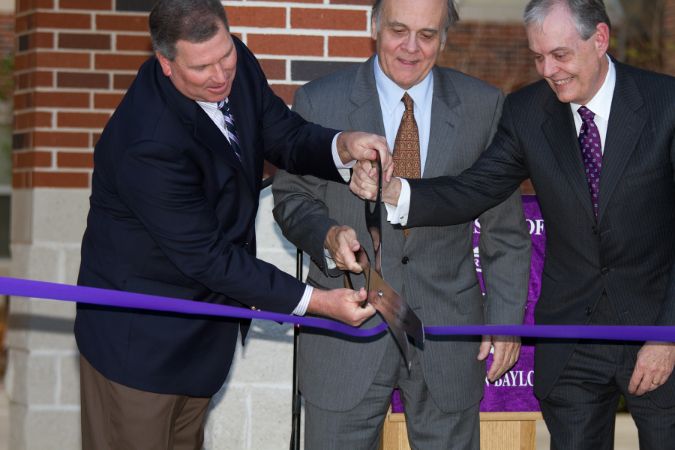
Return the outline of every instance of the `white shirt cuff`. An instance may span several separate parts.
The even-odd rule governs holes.
[[[337,140],[341,132],[338,132],[334,137],[332,143],[332,154],[335,166],[338,169],[351,169],[357,161],[353,160],[345,164],[342,162],[339,156],[337,146]]]
[[[306,287],[302,297],[300,301],[296,307],[291,314],[298,316],[304,316],[307,310],[313,290],[313,286],[306,285]]]
[[[331,256],[329,250],[324,248],[324,255],[327,269],[331,270],[337,268],[337,266],[335,262]]]
[[[411,193],[409,184],[406,179],[400,178],[401,188],[399,196],[398,204],[395,206],[385,203],[385,206],[387,210],[387,220],[392,224],[397,224],[403,226],[407,224],[410,205],[410,197]]]

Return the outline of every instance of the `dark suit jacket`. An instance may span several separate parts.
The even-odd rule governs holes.
[[[82,259],[78,283],[82,285],[153,294],[290,313],[303,295],[304,285],[269,264],[255,258],[255,223],[264,159],[289,170],[340,180],[329,149],[336,131],[309,124],[286,107],[282,100],[273,94],[256,59],[242,43],[235,39],[238,58],[237,71],[230,98],[242,150],[242,162],[237,159],[224,136],[196,102],[183,96],[164,75],[154,57],[145,63],[103,132],[94,152],[95,165],[87,226],[82,245]],[[98,371],[113,381],[138,389],[161,393],[209,396],[217,391],[227,376],[240,324],[237,320],[197,318],[178,315],[96,307],[79,304],[74,331],[80,351]]]
[[[492,145],[473,166],[456,179],[411,180],[412,193],[409,225],[436,225],[464,221],[505,198],[528,176],[532,178],[546,226],[546,254],[541,293],[536,309],[536,322],[540,324],[583,324],[589,321],[598,301],[605,293],[619,325],[675,324],[675,181],[675,78],[616,63],[616,84],[611,109],[601,174],[599,216],[595,221],[570,106],[559,102],[545,81],[537,82],[507,97],[500,125]],[[535,392],[541,398],[545,398],[574,348],[574,341],[538,344],[536,353]],[[675,376],[664,385],[649,394],[659,405],[675,404]]]

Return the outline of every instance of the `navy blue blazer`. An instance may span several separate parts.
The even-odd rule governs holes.
[[[290,171],[340,181],[330,150],[336,131],[308,123],[287,108],[283,101],[272,92],[254,55],[234,37],[238,57],[236,77],[229,97],[243,151],[239,161],[221,132],[196,102],[182,95],[164,74],[154,56],[142,65],[135,80],[105,128],[95,148],[90,209],[81,250],[80,285],[144,293],[290,313],[301,299],[305,286],[290,275],[255,257],[255,224],[264,160]],[[81,353],[102,375],[123,385],[151,392],[209,397],[220,388],[229,370],[240,324],[239,320],[218,319],[78,304],[74,333]]]

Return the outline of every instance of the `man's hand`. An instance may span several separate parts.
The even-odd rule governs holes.
[[[642,347],[638,353],[636,364],[628,386],[629,393],[638,396],[642,395],[657,388],[665,383],[671,375],[675,362],[675,343],[648,341]]]
[[[307,310],[308,313],[325,316],[345,323],[354,326],[359,326],[376,312],[372,305],[367,304],[363,307],[360,305],[367,299],[367,293],[363,287],[358,291],[346,289],[322,290],[314,287]]]
[[[354,166],[350,183],[350,188],[353,193],[363,199],[372,201],[376,199],[378,187],[378,182],[377,167],[369,161],[361,161]],[[401,182],[399,178],[391,177],[391,172],[393,172],[393,164],[388,172],[383,175],[382,198],[383,201],[393,206],[397,206],[401,189]]]
[[[385,138],[381,136],[369,133],[352,131],[353,132],[346,131],[339,134],[337,140],[337,146],[338,154],[344,165],[352,161],[375,161],[379,153],[381,163],[388,181],[391,175],[392,165],[392,158]]]
[[[490,348],[494,346],[493,362],[487,375],[488,379],[492,382],[496,381],[514,365],[518,359],[521,345],[520,338],[516,336],[483,336],[478,356],[478,360],[485,360],[490,352]]]
[[[338,269],[358,273],[362,272],[362,268],[356,261],[355,254],[360,248],[360,244],[357,239],[355,230],[347,226],[339,226],[335,225],[330,228],[327,234],[324,242],[324,246],[330,254]]]

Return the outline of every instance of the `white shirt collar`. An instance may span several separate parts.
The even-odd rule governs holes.
[[[607,122],[609,118],[614,90],[616,83],[616,73],[615,66],[611,59],[607,54],[608,64],[608,72],[601,87],[594,96],[585,106],[595,114],[595,116]],[[583,105],[570,102],[570,105],[572,109],[573,113],[577,113],[578,108]]]

